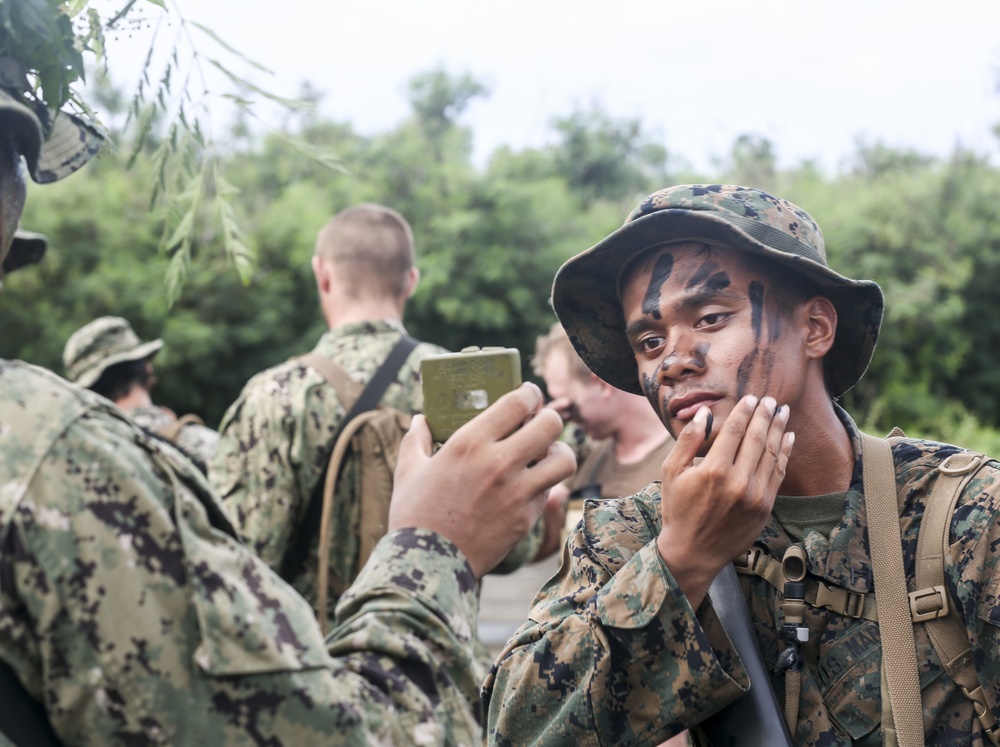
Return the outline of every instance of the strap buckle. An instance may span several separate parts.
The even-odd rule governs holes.
[[[766,563],[769,557],[761,547],[757,546],[751,546],[745,555],[741,556],[732,562],[737,573],[744,575],[759,575],[759,572]]]
[[[840,614],[853,618],[861,618],[864,613],[865,595],[840,587],[828,585],[822,582],[816,582],[816,593],[815,606],[834,610]]]
[[[948,475],[961,475],[969,472],[979,465],[982,460],[982,455],[973,453],[967,453],[961,452],[953,454],[947,458],[940,464],[938,468],[941,473]]]
[[[947,592],[944,586],[940,585],[914,591],[908,594],[912,622],[921,622],[936,619],[947,616],[950,611],[950,606]]]
[[[994,745],[1000,747],[1000,726],[989,707],[987,703],[984,691],[981,685],[971,691],[963,686],[959,686],[962,693],[972,702],[976,718],[978,719],[982,728]]]

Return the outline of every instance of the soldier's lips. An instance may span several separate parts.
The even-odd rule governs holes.
[[[672,399],[668,408],[672,417],[685,422],[690,420],[702,406],[710,406],[722,398],[718,395],[704,392],[697,392]]]

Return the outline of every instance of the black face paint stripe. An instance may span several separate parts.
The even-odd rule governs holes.
[[[661,386],[657,378],[643,373],[642,380],[642,389],[647,399],[650,403],[662,422],[666,423],[667,419],[661,409],[659,399]]]
[[[695,345],[693,352],[696,358],[696,361],[699,365],[704,366],[712,344],[705,342],[700,342]]]
[[[718,263],[710,260],[704,262],[689,280],[685,288],[689,290],[699,285],[704,285],[708,290],[717,292],[723,290],[729,286],[731,281],[727,273],[723,271],[718,271]]]
[[[771,304],[772,308],[768,311],[768,341],[772,343],[777,341],[781,336],[783,321],[783,316],[782,311],[778,308],[776,304]]]
[[[660,310],[660,301],[661,289],[672,273],[674,261],[671,254],[662,254],[657,258],[642,305],[642,310],[644,314],[650,315],[657,320],[661,319]]]
[[[752,281],[749,285],[748,294],[751,307],[752,319],[755,341],[759,343],[762,329],[762,320],[764,296],[764,289],[762,284],[758,281]]]
[[[759,354],[759,350],[754,348],[741,362],[737,372],[737,402],[745,396],[750,377],[753,371],[755,362]]]

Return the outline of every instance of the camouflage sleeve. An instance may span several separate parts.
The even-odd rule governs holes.
[[[279,570],[295,521],[289,520],[304,511],[300,482],[303,478],[303,464],[313,462],[302,451],[305,447],[300,428],[292,414],[291,391],[300,389],[292,379],[304,375],[303,367],[290,367],[274,378],[267,372],[251,380],[225,415],[220,426],[219,441],[209,468],[209,478],[248,546],[273,569]]]
[[[636,526],[636,515],[624,516],[628,501],[594,501],[564,550],[562,569],[543,589],[525,625],[511,639],[484,685],[488,740],[491,745],[540,745],[656,744],[709,716],[748,688],[746,673],[708,602],[695,615],[659,555],[652,532],[622,533],[621,526]]]
[[[0,532],[0,656],[14,668],[28,691],[44,702],[54,728],[66,744],[359,745],[382,744],[480,744],[482,731],[471,704],[478,687],[468,676],[476,602],[471,571],[452,545],[429,533],[403,532],[386,539],[345,605],[344,623],[325,645],[307,603],[224,530],[226,521],[206,483],[172,450],[161,447],[124,422],[88,422],[86,417],[68,430],[35,471]]]
[[[475,661],[474,641],[478,611],[478,585],[470,566],[456,546],[442,536],[424,529],[405,529],[385,536],[376,547],[358,577],[338,603],[335,627],[327,640],[333,656],[348,656],[355,652],[379,651],[388,659],[407,662],[405,672],[401,669],[395,675],[430,684],[446,698],[464,693],[463,702],[451,705],[454,710],[479,713],[479,689],[483,679],[474,672],[482,672],[481,664]],[[481,732],[475,741],[481,744]]]
[[[180,431],[177,440],[178,446],[186,452],[200,459],[204,465],[210,465],[219,440],[219,434],[214,430],[205,426],[192,423],[183,427]]]

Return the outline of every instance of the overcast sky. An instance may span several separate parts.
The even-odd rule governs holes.
[[[736,136],[746,132],[771,139],[783,167],[810,158],[833,170],[853,151],[857,137],[944,156],[959,144],[995,158],[1000,151],[991,130],[1000,120],[1000,0],[892,0],[713,0],[706,2],[611,0],[507,0],[499,3],[470,0],[176,0],[181,14],[210,28],[246,56],[268,67],[275,75],[253,74],[254,81],[266,89],[294,95],[306,80],[325,94],[321,112],[369,134],[391,128],[408,113],[404,84],[413,74],[441,67],[454,74],[469,73],[490,87],[490,97],[473,103],[462,121],[474,131],[477,161],[482,162],[497,145],[541,145],[551,139],[550,120],[596,101],[612,116],[639,119],[648,133],[696,168],[711,169],[712,159],[727,154]],[[142,53],[129,47],[149,46],[141,33],[136,40],[109,42],[113,77],[129,86]],[[225,57],[205,40],[195,40],[200,49]]]

